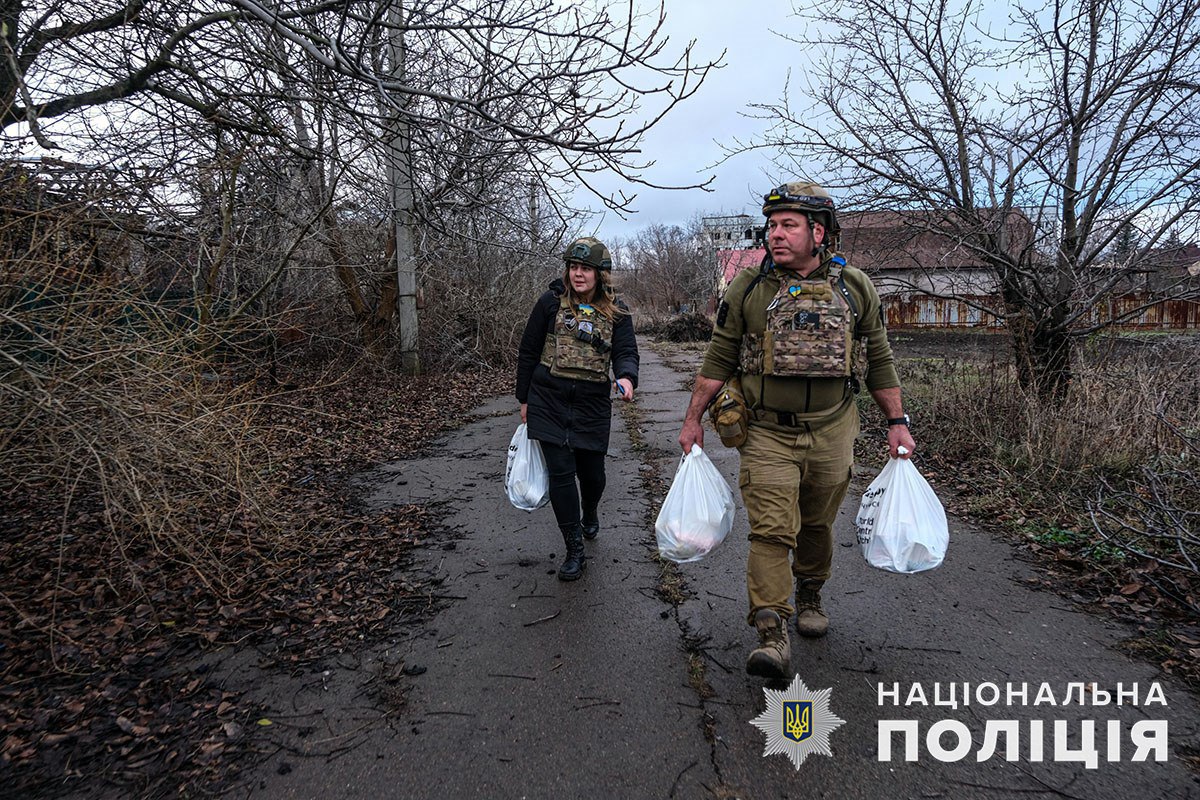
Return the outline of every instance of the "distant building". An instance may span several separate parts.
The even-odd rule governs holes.
[[[718,264],[720,268],[719,275],[718,295],[723,295],[729,284],[736,275],[746,268],[758,268],[765,255],[765,250],[759,247],[748,249],[724,249],[718,250],[717,255]]]
[[[928,216],[921,212],[877,211],[839,214],[842,227],[839,251],[851,265],[871,275],[880,295],[953,295],[957,297],[993,296],[999,289],[994,268],[959,239],[929,229]],[[1016,235],[1023,227],[1024,217],[1018,217],[1010,224]]]
[[[702,218],[700,237],[702,246],[718,250],[725,249],[744,249],[761,244],[761,228],[756,226],[756,218],[746,214],[739,215],[709,216]]]
[[[1000,327],[1002,323],[981,309],[997,307],[999,290],[996,269],[959,237],[937,232],[936,218],[927,212],[876,211],[838,214],[842,227],[839,251],[849,264],[868,272],[883,299],[889,327]],[[1181,288],[1192,297],[1200,288],[1200,245],[1176,243],[1141,253],[1133,266],[1116,258],[1096,265],[1090,278],[1094,285],[1082,287],[1086,291],[1105,290],[1111,297],[1092,311],[1092,321],[1121,318],[1121,327],[1186,329],[1200,327],[1200,305],[1193,299],[1155,300],[1165,292],[1179,296]],[[759,267],[766,253],[761,241],[754,241],[752,232],[714,254],[719,268],[717,295],[723,295],[730,282],[741,270]],[[1001,234],[1011,238],[1014,250],[1031,246],[1036,236],[1046,233],[1033,218],[1039,216],[1036,211],[1028,216],[1023,211],[1011,214]]]
[[[1146,255],[1146,276],[1144,287],[1146,291],[1162,291],[1183,285],[1197,286],[1200,281],[1200,246],[1195,243],[1182,244],[1178,243],[1149,251]]]

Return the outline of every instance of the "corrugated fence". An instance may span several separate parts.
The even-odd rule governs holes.
[[[942,328],[967,327],[999,329],[1004,327],[1003,322],[971,304],[995,307],[999,305],[999,299],[993,296],[981,296],[949,299],[920,295],[886,295],[882,299],[889,328],[937,327]],[[1134,315],[1114,326],[1123,329],[1150,329],[1175,330],[1200,329],[1200,301],[1184,300],[1162,301],[1146,306],[1150,300],[1147,295],[1134,293],[1113,297],[1093,308],[1089,318],[1092,323],[1107,321],[1127,314]]]

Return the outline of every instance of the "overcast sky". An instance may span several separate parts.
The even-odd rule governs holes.
[[[725,49],[724,69],[713,71],[695,96],[679,106],[651,132],[643,146],[643,156],[657,163],[645,176],[658,184],[696,184],[714,175],[713,190],[657,191],[611,179],[597,180],[600,186],[639,194],[633,206],[637,212],[624,221],[610,211],[591,223],[601,238],[626,237],[655,222],[684,225],[694,214],[759,213],[762,194],[789,176],[777,175],[765,153],[745,153],[713,167],[723,156],[721,144],[732,145],[735,138],[746,140],[765,130],[766,122],[745,118],[747,102],[775,102],[781,97],[789,68],[795,70],[802,62],[801,47],[774,34],[772,30],[802,33],[804,21],[793,16],[791,0],[756,0],[748,4],[709,0],[667,0],[667,31],[670,37],[669,53],[679,53],[689,40],[696,39],[696,60],[714,60]],[[799,81],[794,77],[791,88],[794,95]]]
[[[794,16],[792,0],[754,0],[743,5],[729,0],[666,0],[668,42],[657,61],[671,63],[691,40],[696,40],[692,61],[701,63],[718,59],[725,50],[723,69],[713,70],[695,95],[678,106],[648,134],[638,158],[656,162],[643,176],[659,185],[691,185],[715,177],[708,192],[698,189],[677,191],[655,190],[607,176],[593,176],[596,187],[608,193],[637,193],[632,214],[625,219],[610,211],[604,213],[602,204],[587,192],[576,192],[574,204],[597,211],[587,229],[605,239],[625,238],[654,223],[685,225],[695,215],[759,213],[762,194],[792,175],[777,175],[766,153],[745,153],[718,164],[724,155],[721,145],[733,146],[735,139],[749,140],[766,130],[767,122],[745,118],[749,102],[774,102],[780,99],[789,69],[796,70],[803,62],[803,48],[771,32],[803,33],[805,21]],[[658,112],[662,104],[654,98],[643,103],[647,111]],[[637,0],[642,8],[657,8],[657,0]],[[793,96],[802,82],[798,76],[793,79]],[[100,114],[90,124],[106,124]]]

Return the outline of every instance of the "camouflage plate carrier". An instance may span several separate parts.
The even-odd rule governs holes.
[[[857,313],[840,274],[845,260],[836,255],[831,261],[828,278],[812,279],[782,276],[778,292],[767,307],[765,331],[761,333],[745,333],[742,344],[741,367],[744,374],[792,377],[852,377],[856,362],[858,341],[855,335]]]
[[[608,382],[611,354],[613,323],[592,306],[580,303],[577,314],[564,293],[561,299],[553,330],[546,338],[540,360],[555,377],[596,382]]]

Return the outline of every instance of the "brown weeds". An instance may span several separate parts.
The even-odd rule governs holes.
[[[1122,601],[1118,588],[1130,593],[1139,585],[1154,586],[1187,614],[1200,615],[1195,588],[1200,582],[1200,542],[1195,533],[1200,502],[1200,482],[1195,478],[1200,452],[1200,336],[1180,335],[1110,338],[1083,347],[1069,394],[1060,402],[1045,403],[1021,390],[1003,352],[987,357],[970,357],[965,347],[944,358],[903,359],[906,404],[917,421],[918,446],[931,473],[955,477],[949,485],[1040,548],[1066,553],[1108,575],[1116,603]]]

